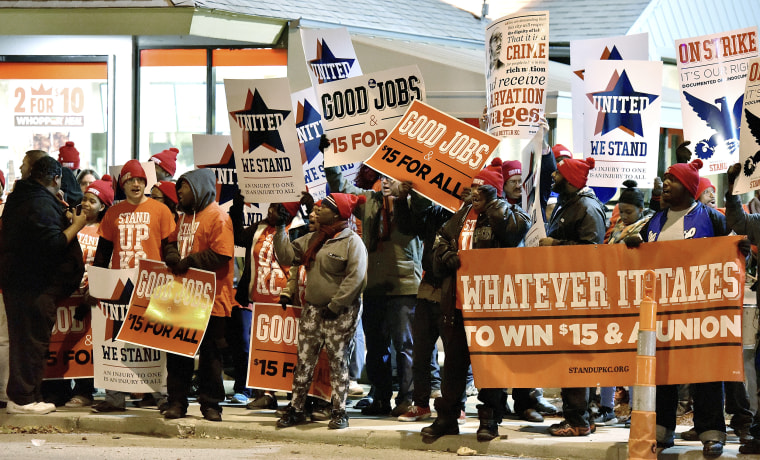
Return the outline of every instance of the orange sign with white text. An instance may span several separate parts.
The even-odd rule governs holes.
[[[56,321],[51,334],[46,362],[45,379],[60,379],[93,377],[93,363],[92,356],[93,352],[91,322],[89,314],[81,321],[74,318],[77,306],[81,303],[83,297],[72,297],[56,303]]]
[[[293,377],[297,361],[299,320],[301,315],[301,307],[288,305],[285,311],[279,304],[260,303],[256,302],[253,306],[253,317],[250,344],[249,361],[246,386],[254,388],[290,392],[293,386]],[[331,389],[328,357],[325,349],[323,348],[318,359],[309,393],[310,395],[329,401],[331,397]]]
[[[125,321],[116,339],[121,341],[153,348],[190,357],[195,356],[205,333],[215,298],[216,280],[215,273],[191,268],[185,275],[173,275],[163,262],[142,259],[138,261],[136,282]]]
[[[476,250],[460,251],[461,267],[457,273],[457,306],[462,309],[476,386],[481,387],[568,387],[633,385],[635,376],[640,304],[642,300],[644,272],[650,269],[656,273],[657,333],[656,384],[674,384],[743,380],[742,339],[742,315],[745,275],[743,258],[737,249],[738,236],[694,240],[646,243],[634,250],[622,244]]]
[[[365,164],[385,175],[399,181],[411,181],[416,191],[453,212],[460,207],[461,192],[472,185],[472,179],[480,172],[499,143],[499,139],[440,111],[418,100],[414,100],[402,119],[369,159],[365,160]]]

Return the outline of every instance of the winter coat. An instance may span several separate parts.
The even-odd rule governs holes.
[[[546,235],[557,240],[557,245],[593,244],[603,244],[607,227],[606,208],[597,198],[592,189],[586,187],[573,194],[560,194],[556,207],[547,225]]]

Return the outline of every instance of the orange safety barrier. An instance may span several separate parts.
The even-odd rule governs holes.
[[[632,392],[633,396],[632,400],[633,406],[628,446],[629,460],[656,460],[657,456],[656,445],[656,416],[655,412],[656,390],[655,382],[656,366],[656,318],[657,304],[653,300],[655,296],[655,272],[649,269],[644,275],[644,297],[640,306],[640,314],[637,351],[635,384]]]

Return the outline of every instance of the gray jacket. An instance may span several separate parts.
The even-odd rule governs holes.
[[[350,229],[344,229],[335,237],[327,240],[318,252],[311,266],[307,270],[307,280],[305,292],[305,299],[309,304],[321,307],[326,307],[336,313],[342,313],[346,308],[359,305],[359,297],[366,284],[367,278],[367,251],[360,237]],[[273,240],[276,258],[281,265],[300,265],[312,239],[318,233],[312,232],[291,242],[284,226],[278,227]]]

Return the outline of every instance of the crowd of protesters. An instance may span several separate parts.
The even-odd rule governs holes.
[[[66,143],[56,159],[37,149],[25,154],[20,176],[0,209],[0,278],[4,308],[0,308],[0,403],[10,413],[47,414],[61,405],[72,408],[91,406],[94,412],[125,411],[128,393],[106,389],[106,398],[97,402],[92,378],[56,384],[42,381],[57,301],[73,296],[82,299],[76,317],[84,318],[96,302],[89,294],[84,265],[131,269],[141,257],[163,261],[175,275],[196,267],[216,273],[217,285],[212,314],[199,350],[197,370],[193,359],[169,353],[167,392],[139,395],[138,407],[156,405],[166,419],[185,418],[195,377],[202,416],[211,421],[222,420],[224,357],[230,357],[235,390],[230,402],[247,404],[248,409],[277,409],[279,428],[325,419],[330,429],[347,428],[346,396],[357,394],[357,337],[363,336],[366,347],[366,373],[372,389],[360,408],[363,415],[396,417],[400,421],[420,421],[432,418],[430,399],[434,399],[435,420],[421,432],[428,441],[459,433],[472,376],[462,314],[456,307],[456,274],[461,250],[521,247],[532,221],[521,207],[522,164],[495,158],[462,194],[461,208],[453,214],[417,193],[412,182],[398,182],[365,169],[356,183],[344,179],[339,168],[324,168],[331,193],[317,204],[306,191],[300,202],[270,204],[265,220],[245,228],[242,195],[235,198],[228,214],[217,205],[215,176],[211,170],[195,169],[174,180],[178,150],[173,147],[152,156],[158,181],[146,195],[147,175],[137,159],[128,161],[115,179],[90,169],[79,170],[79,154],[73,142]],[[700,174],[701,160],[676,162],[656,181],[649,207],[635,181],[625,181],[611,213],[586,184],[594,159],[576,159],[560,144],[543,151],[539,196],[547,225],[539,246],[625,244],[633,250],[644,242],[716,237],[732,232],[749,237],[738,248],[748,254],[760,238],[760,214],[750,213],[732,193],[739,165],[728,168],[725,210],[716,210],[715,186]],[[711,382],[657,387],[657,442],[662,449],[674,445],[676,417],[684,394],[693,400],[694,428],[682,437],[701,440],[705,456],[720,456],[726,440],[724,409],[733,416],[729,425],[740,436],[742,453],[760,453],[760,420],[750,409],[748,392],[742,383]],[[281,408],[273,392],[248,388],[245,380],[254,301],[302,306],[291,402]],[[511,409],[506,388],[479,388],[477,440],[485,442],[500,437],[499,425],[508,414],[533,423],[560,412],[543,398],[541,388],[513,388]],[[547,429],[552,436],[589,436],[600,425],[617,423],[614,388],[602,388],[597,411],[591,411],[594,388],[562,388],[562,420]],[[307,397],[321,349],[327,349],[332,393],[329,403]],[[140,242],[126,241],[119,233],[119,216],[138,211],[151,217]],[[436,343],[440,337],[445,353],[443,372],[439,371]],[[245,248],[245,257],[235,262],[234,245]],[[300,215],[307,225],[293,228],[294,218]],[[398,381],[394,398],[393,363]],[[6,185],[0,171],[0,188]]]

